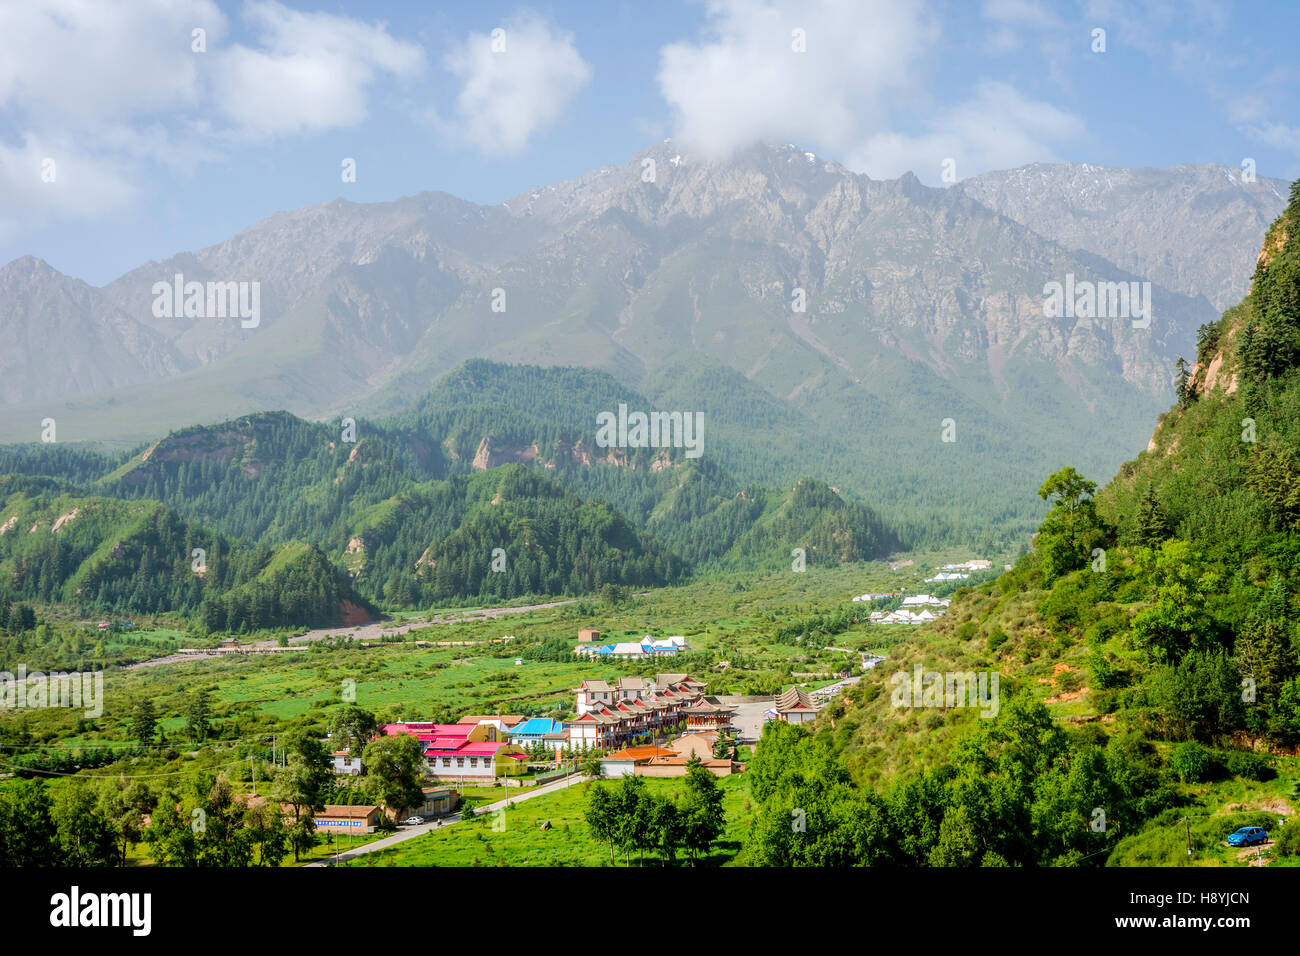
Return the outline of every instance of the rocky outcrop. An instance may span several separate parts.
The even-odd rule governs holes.
[[[516,463],[531,463],[537,459],[539,452],[537,444],[522,445],[496,441],[487,435],[480,441],[472,462],[472,467],[479,471],[505,464]]]

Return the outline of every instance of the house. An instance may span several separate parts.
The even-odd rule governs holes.
[[[885,624],[906,623],[915,623],[913,613],[907,610],[900,609],[896,611],[888,613],[879,619],[879,623]]]
[[[517,745],[499,742],[463,742],[452,745],[430,745],[424,750],[430,776],[435,780],[492,785],[497,777],[521,775],[526,771],[527,753]]]
[[[679,756],[688,757],[693,754],[701,759],[712,759],[714,748],[719,737],[718,733],[714,731],[705,731],[686,734],[672,741],[667,745],[669,749]]]
[[[614,700],[638,700],[647,693],[647,679],[638,677],[621,677],[616,682],[613,688]]]
[[[614,691],[605,680],[584,680],[576,691],[576,714],[581,716],[598,705],[607,705],[612,704]]]
[[[460,801],[460,795],[457,790],[447,787],[425,788],[423,790],[423,803],[415,812],[424,818],[444,816],[455,811]]]
[[[633,642],[620,642],[615,644],[610,648],[609,655],[617,659],[631,659],[645,656],[645,651],[641,643]]]
[[[686,637],[678,635],[659,640],[654,640],[647,636],[642,641],[643,652],[645,656],[673,656],[690,649]]]
[[[600,630],[590,629],[580,629],[578,633],[578,640],[583,643],[594,642],[598,641],[601,635]]]
[[[536,717],[523,721],[508,731],[509,743],[519,746],[526,747],[539,742],[552,751],[559,751],[568,745],[568,731],[566,725],[552,718]]]
[[[722,705],[716,697],[699,696],[683,708],[687,723],[688,732],[729,730],[736,708]]]
[[[458,724],[436,724],[429,722],[405,722],[384,725],[382,731],[387,735],[410,734],[426,744],[431,743],[445,744],[457,741],[470,742],[493,742],[499,739],[498,731],[494,723]]]
[[[707,685],[683,673],[658,675],[652,680],[641,678],[621,678],[612,688],[606,681],[584,681],[576,691],[576,717],[568,725],[569,749],[617,750],[652,735],[665,732],[688,719],[686,711],[692,702],[699,698]],[[710,729],[723,715],[718,711],[703,707],[698,714],[712,714],[708,720],[701,716],[699,729]],[[724,716],[729,724],[731,712],[727,711]]]
[[[813,721],[816,717],[816,707],[807,693],[798,687],[793,687],[777,697],[775,703],[775,709],[780,720],[793,724],[800,724]]]
[[[992,566],[992,561],[985,559],[973,559],[962,563],[944,565],[941,570],[946,571],[968,571],[989,570]]]
[[[485,722],[473,724],[465,723],[447,725],[421,722],[411,722],[385,725],[382,731],[390,736],[405,733],[416,737],[423,745],[430,776],[439,780],[490,783],[498,776],[518,775],[524,772],[527,755],[523,749],[499,739],[494,717]]]
[[[656,757],[669,757],[678,756],[672,751],[652,745],[644,745],[626,748],[601,759],[602,775],[606,777],[621,777],[635,775],[638,765],[643,765]]]
[[[619,659],[642,659],[652,657],[673,656],[690,649],[686,637],[678,635],[656,640],[647,635],[639,642],[620,642],[608,645],[596,646],[589,644],[580,644],[573,652],[580,656],[592,656]]]
[[[634,767],[634,775],[649,777],[682,777],[686,775],[691,757],[681,755],[669,757],[655,757]],[[704,768],[716,776],[726,776],[743,770],[743,765],[729,759],[710,758],[700,758]]]
[[[681,777],[686,775],[690,760],[697,759],[715,776],[725,776],[742,770],[743,766],[729,759],[714,758],[712,749],[718,734],[709,732],[682,736],[670,743],[667,749],[649,745],[629,747],[601,759],[602,773],[608,777],[636,776],[659,777]]]
[[[469,724],[473,725],[490,724],[496,729],[499,739],[509,728],[518,724],[526,719],[524,715],[471,715],[459,718],[458,724]]]
[[[380,811],[378,807],[370,805],[325,805],[323,810],[314,812],[313,819],[318,830],[346,833],[366,834],[373,833],[378,822]]]
[[[362,763],[360,756],[354,757],[346,750],[332,752],[333,769],[335,773],[341,775],[358,775],[363,772]]]
[[[684,673],[668,673],[655,675],[655,688],[661,692],[671,689],[680,689],[684,691],[694,691],[700,694],[707,687],[706,683],[697,680]]]

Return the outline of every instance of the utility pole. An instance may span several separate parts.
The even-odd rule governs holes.
[[[1186,831],[1187,849],[1187,856],[1190,858],[1192,854],[1192,850],[1190,840],[1190,827],[1189,816],[1185,815],[1184,819]]]

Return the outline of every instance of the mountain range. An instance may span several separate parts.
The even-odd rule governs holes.
[[[183,426],[276,408],[310,419],[406,414],[444,376],[470,359],[601,369],[656,408],[705,411],[711,445],[737,480],[786,485],[810,473],[880,505],[906,501],[898,518],[927,526],[934,511],[968,531],[997,519],[1028,528],[1041,511],[1022,489],[1066,459],[1105,474],[1142,443],[1169,396],[1175,358],[1193,353],[1196,330],[1245,290],[1257,235],[1284,207],[1286,184],[1218,166],[1126,171],[1071,163],[986,174],[949,189],[928,189],[912,176],[878,181],[793,146],[757,146],[722,164],[699,161],[665,140],[632,159],[486,207],[434,192],[374,205],[336,201],[273,215],[217,246],[143,266],[97,289],[26,257],[0,269],[0,336],[19,345],[0,361],[0,441],[34,441],[45,417],[56,419],[59,440],[131,445]],[[261,311],[254,328],[236,319],[155,316],[156,287],[179,276],[186,282],[257,282]],[[1125,317],[1044,316],[1044,287],[1066,282],[1150,282],[1151,322],[1145,329]],[[974,482],[983,504],[979,518],[968,514]]]

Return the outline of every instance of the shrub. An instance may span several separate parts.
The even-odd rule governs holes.
[[[988,646],[990,653],[995,653],[1009,639],[1007,634],[999,627],[995,627],[988,637]]]
[[[1222,769],[1214,755],[1205,748],[1193,742],[1185,742],[1173,747],[1168,760],[1170,768],[1183,783],[1200,783],[1213,779]]]
[[[1274,849],[1277,857],[1300,855],[1300,816],[1293,815],[1283,826],[1269,834],[1275,844]]]
[[[1276,773],[1266,758],[1258,754],[1248,751],[1229,751],[1223,761],[1223,765],[1228,774],[1250,780],[1263,782],[1274,778]]]
[[[1108,690],[1125,686],[1129,682],[1127,673],[1113,666],[1101,651],[1094,650],[1088,656],[1088,666],[1092,674],[1092,686],[1097,689]]]

